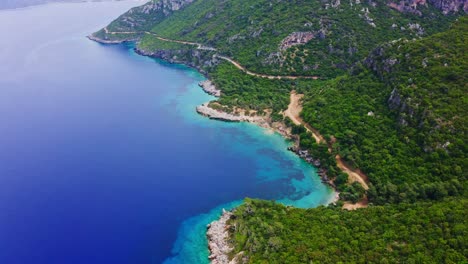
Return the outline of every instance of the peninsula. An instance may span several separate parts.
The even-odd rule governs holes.
[[[331,263],[344,262],[367,263],[462,263],[468,260],[466,240],[467,172],[467,85],[468,59],[467,54],[468,4],[466,0],[433,1],[393,0],[350,1],[330,0],[323,1],[211,0],[153,0],[128,12],[88,38],[103,43],[136,42],[136,51],[140,54],[194,67],[209,79],[199,85],[208,93],[217,96],[216,100],[197,107],[196,111],[209,118],[234,122],[252,122],[275,130],[294,141],[290,149],[318,168],[322,179],[339,192],[339,200],[329,206],[305,210],[283,206],[274,202],[246,199],[244,204],[230,212],[226,210],[219,220],[208,226],[208,234],[212,263]]]

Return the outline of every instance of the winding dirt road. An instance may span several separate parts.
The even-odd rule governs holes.
[[[283,112],[284,115],[288,117],[297,125],[302,125],[312,134],[314,138],[317,143],[321,143],[326,142],[324,138],[317,130],[313,128],[308,124],[304,122],[300,116],[302,109],[301,100],[303,96],[302,94],[298,94],[293,90],[290,95],[290,104],[288,105],[288,109]],[[349,178],[349,183],[359,182],[364,189],[367,190],[369,189],[368,184],[368,178],[363,172],[358,169],[354,169],[349,166],[343,159],[340,155],[336,155],[335,158],[339,169],[348,174]],[[328,151],[331,152],[331,147],[329,143]],[[367,203],[364,204],[367,205]]]
[[[262,78],[271,79],[287,79],[291,80],[302,79],[311,79],[316,80],[320,78],[317,76],[289,76],[271,75],[256,73],[248,70],[238,62],[228,57],[216,54],[214,55],[218,58],[229,62],[242,71],[249,75]],[[176,43],[188,45],[195,46],[200,50],[217,51],[217,49],[213,47],[205,46],[203,44],[194,42],[176,40],[164,38],[159,36],[155,33],[147,31],[142,32],[136,31],[135,32],[129,31],[115,32],[109,31],[105,26],[104,30],[106,34],[114,35],[121,34],[144,34],[151,35],[160,40],[163,41]]]
[[[314,138],[317,143],[321,143],[326,142],[322,135],[315,129],[313,128],[308,124],[304,122],[300,116],[300,114],[302,110],[302,105],[300,100],[301,100],[304,95],[302,94],[298,94],[294,91],[292,91],[290,95],[290,104],[288,105],[288,109],[283,112],[284,115],[288,117],[292,120],[294,124],[299,125],[303,125],[306,129],[308,131],[312,134]]]

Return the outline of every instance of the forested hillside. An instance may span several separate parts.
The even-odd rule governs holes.
[[[180,12],[176,12],[164,19],[165,15],[171,12],[162,12],[170,7],[170,1],[160,1],[164,6],[159,9],[151,8],[151,3],[141,8],[140,13],[136,8],[110,24],[109,29],[115,31],[148,30],[153,25],[152,32],[166,38],[193,41],[216,47],[220,52],[238,61],[252,71],[283,75],[317,75],[327,79],[343,73],[372,50],[379,43],[404,37],[409,38],[424,36],[446,29],[455,16],[446,16],[431,5],[419,6],[421,15],[406,13],[388,7],[388,1],[342,1],[338,0],[316,1],[305,0],[285,1],[258,0],[254,1],[241,0],[221,1],[215,0],[193,1],[181,1],[185,6]],[[145,36],[141,42],[150,41],[151,36]],[[109,38],[115,38],[120,35],[110,35]],[[298,42],[304,45],[294,45]],[[131,16],[131,23],[127,22]]]
[[[272,202],[247,199],[235,212],[233,218],[228,222],[233,246],[232,257],[239,253],[243,263],[362,263],[466,263],[468,256],[466,213],[468,206],[467,200],[444,200],[436,203],[430,202],[371,207],[365,210],[350,211],[321,207],[307,210],[288,207]]]
[[[466,184],[467,161],[466,156],[468,138],[466,134],[468,81],[466,77],[468,66],[467,48],[468,20],[464,16],[447,31],[419,40],[400,40],[385,44],[375,49],[352,73],[328,82],[304,82],[299,85],[301,91],[305,93],[303,116],[304,120],[315,127],[329,138],[333,136],[336,140],[333,149],[354,166],[366,172],[372,184],[369,194],[371,201],[381,204],[389,202],[412,201],[419,199],[440,199],[445,196],[459,194]],[[303,148],[318,148],[308,141],[303,141]]]

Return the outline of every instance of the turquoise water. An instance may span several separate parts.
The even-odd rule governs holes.
[[[315,169],[287,150],[290,143],[277,134],[249,123],[227,123],[210,120],[197,114],[194,107],[215,98],[204,93],[196,84],[205,78],[192,69],[179,65],[172,65],[136,54],[130,45],[102,45],[88,40],[84,36],[99,29],[128,8],[142,2],[121,1],[100,3],[53,4],[0,12],[0,30],[7,41],[0,42],[0,209],[0,263],[70,264],[95,263],[208,263],[206,225],[217,218],[223,209],[235,208],[246,197],[278,200],[285,204],[306,208],[328,203],[334,193],[320,181]]]
[[[199,81],[206,79],[197,72],[182,65],[171,65],[185,70],[187,75],[194,79],[193,83],[189,84],[184,92],[180,94],[172,94],[163,99],[160,103],[165,107],[174,107],[178,115],[188,124],[218,129],[234,129],[239,132],[221,133],[214,135],[219,144],[235,155],[241,155],[255,163],[255,181],[260,184],[264,182],[287,181],[290,189],[290,195],[272,194],[269,198],[285,204],[301,208],[310,208],[329,203],[334,197],[334,193],[321,182],[316,169],[298,157],[293,153],[286,150],[292,143],[284,138],[279,134],[268,129],[262,128],[250,123],[234,123],[211,120],[198,114],[194,111],[195,107],[208,101],[217,99],[205,93],[198,86]],[[223,209],[230,210],[241,204],[243,200],[236,200],[216,207],[208,212],[190,218],[184,221],[179,230],[177,240],[172,250],[173,257],[166,259],[163,263],[209,263],[206,236],[206,225],[219,218]],[[155,60],[164,65],[170,65],[162,61]],[[230,144],[233,142],[242,144]],[[296,177],[290,177],[296,173]]]

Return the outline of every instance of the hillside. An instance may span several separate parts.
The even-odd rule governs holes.
[[[369,193],[370,200],[378,204],[421,199],[439,199],[448,195],[457,195],[466,183],[467,160],[466,155],[468,138],[466,134],[467,114],[468,110],[466,105],[468,91],[466,73],[468,68],[467,45],[468,20],[464,16],[448,31],[419,40],[406,40],[394,41],[376,48],[352,73],[331,81],[317,83],[303,82],[298,85],[298,90],[305,93],[303,116],[304,120],[315,127],[329,139],[333,136],[335,141],[333,149],[352,165],[366,172],[372,184]],[[310,141],[303,140],[302,144],[303,148],[318,149]]]
[[[207,0],[189,1],[162,0],[151,2],[125,14],[91,37],[102,42],[137,41],[136,52],[176,63],[183,63],[196,68],[208,77],[221,92],[221,96],[208,106],[221,111],[258,117],[289,127],[296,144],[293,150],[309,162],[319,167],[321,176],[340,192],[341,201],[334,207],[304,210],[288,208],[269,202],[247,200],[246,204],[235,210],[231,225],[231,241],[236,255],[239,262],[256,263],[360,262],[453,263],[467,262],[466,241],[466,194],[468,163],[467,110],[468,34],[468,0],[428,1],[327,1]],[[339,209],[344,201],[370,207],[350,212]],[[294,97],[301,116],[284,115]],[[362,177],[360,182],[352,177]]]
[[[234,213],[233,217],[228,222],[231,242],[233,246],[231,257],[237,256],[241,263],[389,263],[464,263],[468,260],[466,212],[468,204],[467,200],[446,200],[435,203],[431,202],[372,207],[365,210],[349,211],[323,207],[305,210],[288,207],[271,202],[247,199]]]
[[[390,7],[391,3],[387,1],[308,1],[304,0],[284,1],[259,0],[253,1],[239,0],[229,1],[207,0],[202,1],[184,0],[175,1],[166,0],[151,2],[143,6],[131,10],[110,24],[108,29],[113,32],[151,31],[165,38],[192,41],[215,47],[223,54],[236,60],[250,70],[263,73],[285,75],[315,75],[324,78],[334,77],[343,73],[372,50],[377,44],[400,38],[410,38],[424,36],[446,29],[457,13],[463,12],[461,6],[443,9],[452,15],[446,16],[432,4],[421,5],[411,12],[398,10]],[[132,35],[106,34],[102,31],[95,36],[111,39],[138,39],[141,35]],[[151,40],[152,36],[143,36],[142,44]],[[152,49],[159,49],[158,45],[152,45]]]

